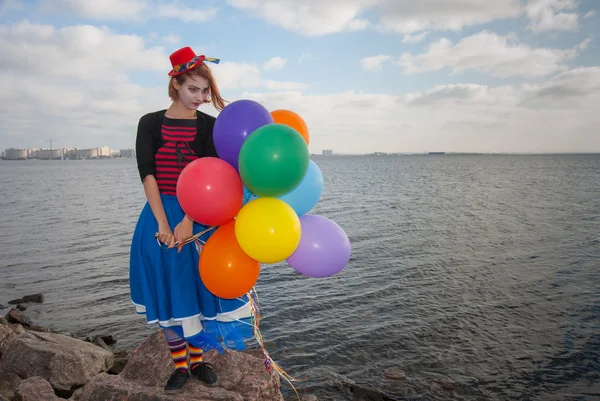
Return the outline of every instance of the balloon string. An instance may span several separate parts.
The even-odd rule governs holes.
[[[251,308],[251,321],[254,328],[254,332],[257,342],[258,342],[265,357],[265,364],[266,370],[270,373],[272,368],[277,372],[280,377],[287,381],[295,393],[299,401],[301,400],[298,393],[292,382],[298,381],[282,369],[270,356],[266,350],[260,329],[260,316],[258,295],[254,287],[247,294]]]
[[[183,243],[183,245],[186,245],[197,240],[203,243],[205,242],[198,239],[203,235],[218,227],[219,226],[212,226],[186,239]],[[159,235],[159,233],[155,233],[154,237],[156,238],[159,245],[159,246],[163,246],[162,245],[158,239]],[[179,246],[179,242],[175,242],[175,246]]]
[[[254,335],[265,357],[264,362],[266,370],[270,373],[272,369],[291,386],[299,401],[301,400],[298,393],[292,382],[300,381],[294,378],[282,369],[270,356],[265,348],[263,338],[260,329],[260,315],[258,294],[254,287],[246,293],[251,309],[250,323],[253,327]],[[187,243],[194,241],[195,243],[197,251],[200,255],[206,242],[198,239],[198,238],[216,227],[211,227],[189,238],[186,242]],[[239,322],[242,321],[238,319],[233,319]]]

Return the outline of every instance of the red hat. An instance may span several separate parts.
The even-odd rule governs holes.
[[[184,47],[178,50],[177,50],[170,55],[170,59],[173,69],[169,72],[168,76],[175,76],[180,75],[195,68],[198,65],[204,61],[209,61],[218,64],[220,60],[215,58],[207,58],[203,55],[196,55],[193,50],[189,47]]]

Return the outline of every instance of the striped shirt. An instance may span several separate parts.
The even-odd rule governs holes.
[[[164,116],[161,128],[161,134],[165,144],[155,153],[156,177],[160,194],[176,195],[176,186],[178,178],[183,168],[198,157],[188,144],[195,139],[197,131],[197,123],[196,119],[174,119]]]

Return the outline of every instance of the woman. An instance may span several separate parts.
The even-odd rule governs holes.
[[[199,255],[193,244],[181,246],[187,238],[208,228],[195,222],[181,209],[176,196],[176,185],[179,174],[186,165],[200,157],[218,157],[213,140],[214,117],[197,110],[200,105],[211,102],[218,111],[224,109],[224,102],[211,72],[205,61],[218,63],[219,59],[208,59],[203,56],[196,56],[191,48],[185,47],[172,53],[170,58],[173,68],[169,73],[170,78],[168,93],[172,101],[169,108],[144,115],[139,122],[136,143],[138,168],[147,200],[138,220],[132,240],[130,259],[130,281],[131,297],[138,313],[145,314],[149,324],[158,323],[164,330],[175,368],[165,387],[165,392],[169,394],[181,392],[190,375],[210,385],[218,381],[213,366],[202,361],[203,350],[215,349],[224,352],[222,341],[229,349],[244,349],[244,341],[253,337],[252,329],[249,324],[250,306],[246,299],[225,300],[214,296],[204,287],[199,274]],[[200,238],[206,242],[209,232]]]

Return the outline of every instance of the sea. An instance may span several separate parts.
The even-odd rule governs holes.
[[[313,156],[324,177],[324,194],[311,213],[329,217],[345,230],[352,245],[352,258],[344,270],[330,278],[309,278],[298,273],[285,263],[263,265],[256,287],[261,307],[261,331],[269,354],[287,373],[298,380],[292,383],[301,395],[314,395],[320,400],[600,400],[600,155],[469,155]],[[6,305],[9,300],[28,294],[44,293],[45,302],[30,305],[26,312],[35,323],[82,337],[109,334],[117,339],[116,349],[133,349],[157,327],[148,327],[130,303],[128,275],[130,239],[146,197],[133,159],[28,161],[0,161],[0,304]],[[282,390],[287,400],[296,399],[290,384],[282,380]]]

